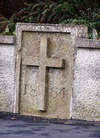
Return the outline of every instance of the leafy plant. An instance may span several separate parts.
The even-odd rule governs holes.
[[[67,24],[75,24],[82,25],[83,24],[87,26],[89,31],[89,38],[93,38],[93,30],[95,29],[97,32],[99,38],[100,32],[100,8],[92,10],[90,8],[86,10],[88,11],[87,12],[81,11],[79,11],[79,14],[74,17],[76,18],[72,18],[62,21],[62,23]]]
[[[99,35],[100,29],[100,9],[98,3],[100,4],[100,2],[96,0],[94,0],[94,3],[89,0],[85,1],[87,0],[80,1],[82,0],[61,0],[55,1],[51,0],[41,1],[37,0],[39,1],[36,3],[25,3],[24,5],[25,7],[18,12],[12,15],[12,16],[9,20],[4,17],[5,16],[0,16],[0,32],[11,34],[13,34],[15,29],[15,25],[17,22],[36,23],[54,23],[52,24],[58,23],[67,24],[71,23],[72,24],[76,24],[80,25],[83,24],[89,27],[89,38],[95,37],[94,36],[94,34],[95,34]],[[93,31],[94,33],[92,33]]]
[[[15,28],[15,21],[14,23],[13,18],[14,14],[10,19],[11,20],[6,19],[4,16],[0,15],[0,31],[2,34],[6,34],[11,35],[9,34],[14,34]]]

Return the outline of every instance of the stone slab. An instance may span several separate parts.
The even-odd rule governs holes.
[[[13,112],[14,110],[15,94],[15,55],[14,48],[15,48],[13,44],[8,44],[7,46],[7,42],[6,40],[6,44],[0,44],[0,111],[5,112]],[[1,37],[0,35],[0,39],[1,41]],[[3,41],[4,43],[4,40]]]
[[[70,109],[71,111],[71,107],[72,85],[73,74],[74,54],[73,37],[72,32],[68,31],[68,26],[60,25],[49,25],[23,24],[19,23],[21,24],[17,24],[16,33],[16,65],[16,81],[17,91],[16,96],[17,94],[16,101],[16,112],[21,114],[45,117],[54,118],[69,119],[71,114]],[[47,97],[46,95],[47,104],[47,108],[45,112],[40,112],[42,111],[38,110],[38,105],[43,104],[40,101],[39,87],[43,87],[39,85],[39,69],[38,65],[39,63],[38,59],[40,59],[41,39],[43,37],[49,39],[47,51],[47,58],[56,59],[57,59],[57,64],[58,64],[59,59],[63,61],[64,60],[65,61],[64,68],[54,68],[50,67],[46,68],[46,84],[47,90],[46,88]],[[78,33],[79,29],[78,27],[77,31],[77,35],[74,37],[78,37],[78,35],[86,35],[86,27],[85,29],[85,33],[80,32]],[[55,67],[57,65],[53,65],[52,60],[48,61]],[[38,66],[34,66],[33,64],[34,63]],[[62,63],[59,62],[60,67]]]
[[[100,49],[97,48],[100,48],[100,41],[96,40],[78,39],[80,40],[76,41],[76,47],[78,47],[76,52],[76,56],[74,72],[74,81],[73,92],[72,109],[72,117],[73,119],[77,119],[93,121],[100,121]]]

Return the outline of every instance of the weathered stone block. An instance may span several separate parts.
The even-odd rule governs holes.
[[[19,23],[21,24],[17,24],[16,33],[16,50],[17,54],[16,63],[16,84],[17,88],[16,107],[16,112],[19,112],[20,114],[37,116],[55,118],[69,119],[70,117],[72,89],[73,72],[74,56],[74,38],[79,37],[87,37],[87,28],[83,26],[82,27],[76,26],[76,28],[64,25],[51,25],[29,24],[23,24]]]

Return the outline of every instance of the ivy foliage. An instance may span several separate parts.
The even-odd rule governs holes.
[[[68,0],[64,1],[64,0],[55,1],[49,0],[45,0],[47,1],[39,1],[36,3],[25,3],[25,8],[22,9],[18,12],[12,15],[10,19],[6,19],[4,16],[0,15],[0,32],[4,34],[14,34],[15,26],[17,22],[36,23],[42,23],[65,24],[76,24],[80,25],[83,24],[89,27],[89,37],[91,38],[94,36],[92,35],[93,29],[98,38],[100,34],[100,10],[99,5],[100,7],[100,2],[95,0],[96,1],[92,2],[89,0]]]

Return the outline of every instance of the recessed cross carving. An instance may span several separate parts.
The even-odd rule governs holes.
[[[64,66],[64,60],[62,59],[52,58],[48,58],[47,55],[48,40],[47,38],[43,36],[42,38],[41,36],[40,45],[40,57],[26,56],[23,60],[22,64],[24,65],[31,66],[39,66],[39,89],[38,89],[40,94],[38,98],[39,103],[38,104],[38,110],[45,111],[46,111],[46,106],[47,96],[46,98],[47,92],[47,84],[46,79],[47,67],[52,68],[63,68]]]

